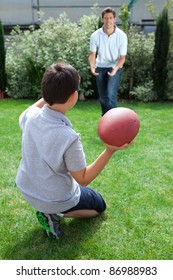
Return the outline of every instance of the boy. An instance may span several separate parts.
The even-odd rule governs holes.
[[[78,99],[78,94],[80,78],[77,72],[72,66],[61,62],[52,65],[48,68],[43,76],[42,83],[42,92],[43,98],[38,101],[22,113],[19,120],[20,126],[23,132],[22,141],[22,157],[16,179],[16,183],[25,198],[36,210],[37,218],[42,225],[48,236],[52,236],[57,239],[61,236],[60,221],[61,217],[87,218],[96,216],[103,212],[106,208],[105,202],[100,194],[93,190],[88,186],[99,174],[105,166],[115,151],[120,150],[128,146],[127,144],[119,148],[107,145],[104,151],[93,163],[88,166],[86,164],[85,156],[79,134],[74,131],[69,120],[64,114],[75,105]]]

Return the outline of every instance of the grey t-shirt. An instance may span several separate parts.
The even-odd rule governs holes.
[[[86,163],[85,156],[79,134],[74,131],[68,118],[62,113],[52,110],[46,105],[42,109],[35,106],[30,107],[22,113],[19,120],[19,124],[23,132],[22,139],[22,158],[18,170],[16,178],[16,183],[27,201],[37,210],[47,213],[55,213],[65,211],[77,205],[80,197],[80,189],[77,183],[71,176],[69,171],[75,171],[80,170],[86,167]]]

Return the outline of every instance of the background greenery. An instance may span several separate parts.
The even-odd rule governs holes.
[[[21,155],[21,132],[18,126],[18,119],[21,112],[34,102],[27,100],[0,100],[0,129],[1,133],[0,150],[0,218],[1,228],[0,251],[0,259],[31,259],[35,260],[39,259],[82,260],[104,259],[112,260],[116,259],[159,260],[172,260],[173,256],[173,179],[172,174],[173,158],[172,137],[173,125],[172,119],[173,108],[171,104],[160,104],[120,103],[119,106],[128,107],[136,111],[140,118],[141,122],[140,132],[131,148],[116,153],[104,170],[90,185],[95,189],[101,192],[107,203],[107,210],[104,215],[91,219],[62,219],[62,227],[64,231],[63,238],[57,241],[49,239],[44,235],[35,215],[35,211],[26,203],[15,184],[15,178]],[[88,164],[92,162],[105,147],[97,135],[97,128],[101,113],[99,102],[78,102],[76,106],[68,112],[68,116],[72,122],[75,130],[81,134]]]
[[[93,5],[91,16],[83,16],[79,21],[74,23],[69,20],[65,13],[61,14],[57,20],[51,18],[46,21],[39,16],[42,22],[37,30],[34,26],[23,32],[17,25],[13,30],[10,37],[6,41],[7,55],[5,64],[5,55],[3,29],[2,24],[0,24],[0,62],[2,67],[0,67],[0,82],[1,98],[7,95],[15,99],[22,98],[33,98],[35,99],[40,97],[40,85],[43,73],[48,66],[57,61],[62,60],[73,65],[78,71],[81,77],[81,84],[80,93],[88,98],[98,98],[95,82],[95,78],[91,75],[88,63],[89,49],[89,42],[91,34],[102,25],[101,18],[96,16],[97,5]],[[121,83],[119,89],[119,98],[124,99],[135,99],[143,102],[173,100],[173,96],[172,77],[173,73],[172,52],[173,38],[172,34],[173,26],[171,20],[173,13],[173,0],[168,0],[162,12],[158,15],[152,0],[150,0],[145,4],[156,22],[156,31],[152,34],[145,34],[136,28],[129,25],[129,20],[130,12],[127,4],[122,5],[120,10],[119,17],[121,20],[121,28],[127,33],[128,39],[128,52],[126,58],[126,62],[123,68],[123,72],[121,76]],[[5,85],[8,79],[8,86]]]
[[[0,94],[5,93],[6,85],[6,79],[5,62],[5,55],[6,57],[5,52],[6,52],[5,50],[4,33],[3,26],[1,20],[0,21]]]
[[[153,64],[152,62],[153,73],[152,73],[154,85],[154,90],[157,94],[158,100],[162,101],[162,100],[166,99],[166,94],[167,72],[168,56],[170,41],[170,25],[168,15],[168,9],[164,8],[162,12],[159,16],[157,20],[157,27],[155,33],[155,38],[154,55]]]
[[[33,30],[32,26],[30,30],[23,32],[17,27],[13,30],[12,35],[8,42],[9,46],[7,50],[7,60],[6,64],[8,76],[8,83],[7,92],[10,97],[17,98],[38,98],[40,94],[40,85],[43,74],[47,66],[58,60],[63,60],[73,65],[78,71],[81,77],[81,83],[80,92],[87,96],[97,96],[94,77],[91,74],[88,63],[89,49],[89,42],[91,34],[98,28],[98,19],[94,14],[88,17],[83,15],[79,23],[71,23],[64,13],[56,20],[50,19],[42,23],[39,30]],[[154,41],[154,36],[153,34],[148,37],[142,32],[138,32],[134,27],[131,27],[128,33],[128,38],[129,42],[127,60],[122,74],[119,92],[120,98],[127,98],[136,96],[133,89],[137,86],[142,85],[145,89],[146,101],[150,101],[154,100],[153,94],[148,94],[148,83],[151,79],[151,65]],[[129,91],[132,94],[129,96]],[[140,95],[138,100],[141,100]]]
[[[64,61],[69,63],[75,67],[79,71],[81,78],[81,86],[80,93],[89,95],[93,93],[92,84],[93,77],[92,76],[88,65],[89,41],[91,33],[96,29],[97,19],[95,15],[91,15],[91,17],[83,16],[79,23],[71,23],[64,12],[56,21],[52,18],[42,23],[38,30],[34,30],[32,26],[31,26],[30,30],[23,32],[17,27],[13,30],[12,35],[8,42],[9,46],[7,50],[7,62],[6,64],[8,76],[8,85],[7,92],[10,97],[17,98],[37,98],[40,94],[40,87],[42,76],[46,68],[51,64],[57,61]]]

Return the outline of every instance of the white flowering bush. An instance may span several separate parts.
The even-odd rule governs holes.
[[[88,63],[90,35],[98,28],[99,19],[94,12],[89,16],[83,16],[78,23],[72,22],[68,19],[65,13],[62,13],[57,20],[51,18],[41,24],[39,29],[35,30],[32,25],[29,30],[22,32],[18,26],[12,31],[12,35],[9,40],[6,58],[6,70],[8,79],[7,94],[13,98],[39,98],[41,95],[41,79],[46,68],[53,63],[57,61],[63,61],[69,63],[75,67],[81,76],[80,92],[85,96],[94,96],[94,98],[98,96],[95,82],[95,78],[91,73]],[[147,90],[146,86],[151,85],[151,67],[154,43],[154,36],[145,37],[146,35],[131,28],[128,32],[128,52],[125,64],[123,68],[119,90],[119,98],[137,98],[142,86],[143,91],[147,94]],[[140,94],[139,98],[142,102],[141,98],[144,94]],[[150,100],[152,95],[150,90],[150,96]]]
[[[70,22],[65,13],[55,20],[51,18],[40,25],[40,28],[35,31],[31,25],[30,30],[25,31],[21,31],[18,26],[13,30],[11,38],[9,39],[6,60],[6,66],[8,78],[8,83],[7,92],[8,96],[15,98],[36,98],[40,97],[41,79],[46,68],[53,63],[57,61],[63,61],[72,64],[78,71],[81,77],[81,83],[80,92],[86,95],[93,94],[92,83],[92,77],[88,63],[89,49],[89,42],[91,33],[97,29],[97,18],[94,14],[89,17],[83,16],[78,24]]]

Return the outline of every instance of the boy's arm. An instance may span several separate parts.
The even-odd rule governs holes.
[[[89,185],[101,172],[104,168],[114,153],[115,152],[119,150],[121,150],[128,147],[131,143],[130,144],[126,144],[120,147],[110,146],[111,145],[106,145],[106,148],[93,163],[82,170],[78,171],[70,171],[70,172],[72,176],[80,185],[85,186]]]

